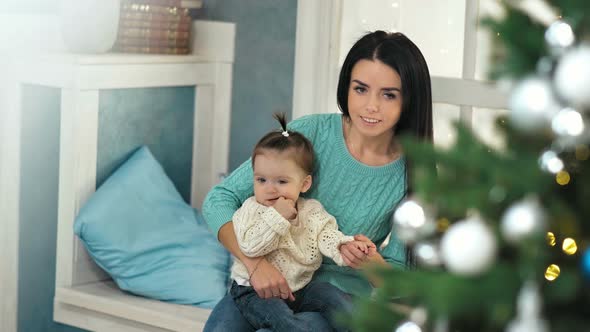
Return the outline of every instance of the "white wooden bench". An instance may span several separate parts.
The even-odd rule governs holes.
[[[95,331],[122,331],[202,331],[211,310],[185,305],[177,305],[130,295],[121,291],[112,281],[100,281],[83,285],[70,287],[61,287],[56,290],[54,308],[54,319],[59,322]]]
[[[131,295],[119,290],[109,277],[92,261],[73,231],[74,220],[79,210],[96,189],[99,90],[108,89],[183,86],[195,86],[194,130],[191,199],[191,205],[199,208],[207,192],[227,170],[230,118],[230,106],[235,27],[232,23],[196,21],[193,26],[196,55],[176,56],[118,54],[91,55],[57,54],[18,59],[13,67],[17,84],[34,84],[61,89],[60,166],[55,296],[54,301],[54,320],[62,323],[94,331],[201,331],[211,310],[191,306],[171,304]]]

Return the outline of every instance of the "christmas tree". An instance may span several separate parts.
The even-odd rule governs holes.
[[[351,324],[357,331],[506,331],[511,332],[590,331],[590,122],[590,2],[586,0],[544,1],[556,14],[553,22],[541,22],[521,6],[523,1],[504,1],[504,16],[484,19],[481,24],[497,36],[494,47],[492,79],[510,82],[509,115],[496,122],[507,142],[505,149],[495,150],[479,141],[469,128],[457,123],[458,138],[453,147],[443,151],[408,138],[403,140],[405,152],[412,163],[411,183],[415,192],[393,212],[394,233],[412,249],[417,262],[416,267],[408,270],[374,269],[384,283],[371,298],[361,302]]]

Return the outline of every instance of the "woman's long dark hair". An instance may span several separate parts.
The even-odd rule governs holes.
[[[352,69],[359,60],[367,60],[372,61],[377,60],[387,65],[396,71],[400,75],[403,102],[401,116],[395,127],[396,135],[408,133],[419,138],[432,142],[433,133],[432,128],[432,109],[431,82],[428,67],[422,53],[415,44],[402,33],[389,33],[379,30],[365,35],[353,45],[344,61],[340,73],[337,91],[337,100],[339,108],[345,116],[349,116],[348,107],[348,98]]]
[[[348,109],[348,96],[350,88],[351,74],[354,67],[359,60],[379,61],[394,69],[399,75],[401,80],[402,100],[402,109],[399,121],[394,128],[395,135],[411,135],[418,139],[432,143],[433,139],[432,100],[430,75],[427,64],[420,50],[411,40],[401,33],[389,33],[379,30],[364,35],[353,45],[345,59],[340,73],[337,91],[337,103],[344,116],[350,117]],[[411,166],[411,161],[406,158],[406,171],[407,195],[412,194],[412,187],[410,182]],[[406,260],[409,266],[415,267],[415,260],[412,251],[408,247]]]

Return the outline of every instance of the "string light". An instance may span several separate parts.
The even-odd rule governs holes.
[[[555,178],[557,183],[560,185],[564,186],[568,184],[569,183],[571,178],[568,172],[562,170],[557,173]]]
[[[548,245],[553,246],[555,246],[556,242],[556,238],[553,232],[547,232],[546,238]]]
[[[576,253],[577,251],[577,245],[575,240],[571,238],[565,238],[562,244],[562,250],[568,255],[572,255]]]
[[[550,264],[552,265],[548,266],[545,272],[545,279],[549,281],[554,281],[560,274],[560,270],[559,266],[555,264]]]

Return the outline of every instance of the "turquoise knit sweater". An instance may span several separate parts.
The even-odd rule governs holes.
[[[402,157],[386,165],[377,167],[364,165],[351,156],[346,146],[343,135],[341,114],[317,114],[303,117],[291,122],[288,127],[305,135],[313,144],[316,155],[316,161],[312,189],[306,193],[304,197],[318,199],[328,212],[336,218],[340,230],[346,235],[365,234],[379,247],[390,233],[392,224],[391,217],[394,209],[406,193],[405,159]],[[224,180],[209,192],[203,205],[202,212],[210,228],[216,235],[222,225],[231,220],[234,213],[245,200],[253,195],[253,175],[251,160],[247,160]],[[327,281],[349,293],[357,295],[368,295],[372,289],[365,277],[352,268],[338,266],[329,259],[325,258],[320,269],[314,274],[314,280]],[[405,267],[405,247],[393,234],[388,244],[380,249],[381,256],[395,267]]]

